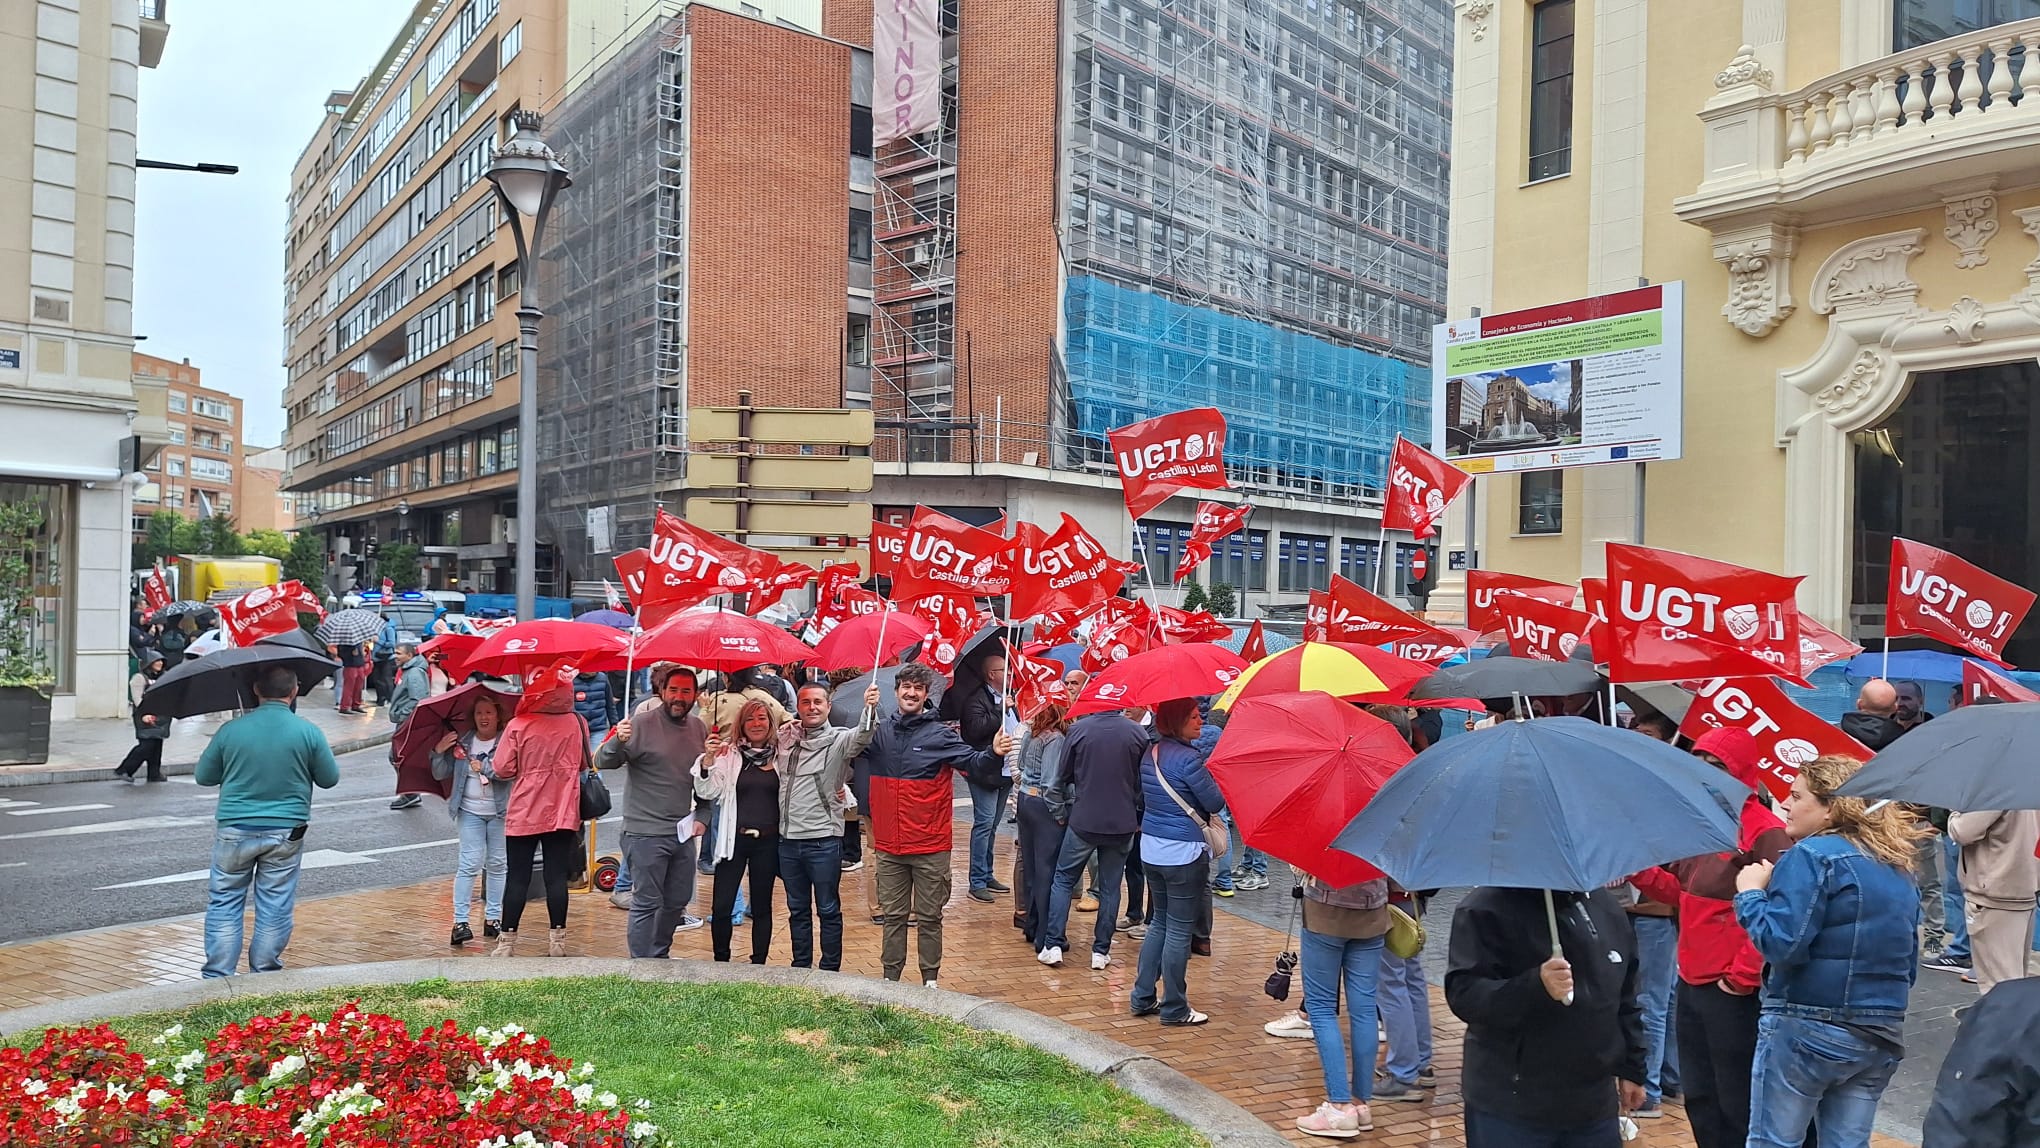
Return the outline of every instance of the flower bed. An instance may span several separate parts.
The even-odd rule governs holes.
[[[403,1021],[347,1003],[324,1020],[290,1010],[224,1026],[211,1039],[188,1047],[182,1024],[154,1036],[146,1056],[108,1026],[49,1030],[34,1048],[0,1048],[0,1143],[27,1145],[159,1145],[168,1148],[232,1148],[279,1145],[336,1148],[571,1145],[575,1148],[648,1148],[669,1143],[655,1124],[630,1116],[613,1093],[597,1091],[591,1063],[579,1067],[552,1052],[547,1041],[513,1025],[463,1034],[450,1019],[412,1034]]]
[[[109,1026],[61,1034],[19,1033],[20,1049],[0,1048],[0,1146],[128,1144],[223,1148],[260,1145],[540,1146],[767,1145],[843,1148],[1056,1144],[1057,1148],[1185,1148],[1207,1142],[1191,1128],[1075,1065],[1012,1040],[907,1009],[865,1004],[804,989],[756,985],[699,985],[588,977],[552,980],[413,984],[218,1001],[180,1012],[116,1019]]]

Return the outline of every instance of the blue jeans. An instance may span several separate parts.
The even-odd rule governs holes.
[[[236,972],[242,947],[245,909],[251,887],[254,893],[255,923],[248,949],[248,965],[255,973],[281,970],[280,957],[291,936],[302,840],[291,840],[292,829],[251,829],[219,824],[215,832],[205,925],[205,978],[228,977]]]
[[[503,816],[492,812],[484,817],[463,806],[458,824],[459,850],[453,893],[453,919],[456,924],[468,924],[476,879],[483,878],[486,922],[500,922],[503,914],[503,894],[507,870],[507,859]]]
[[[1638,983],[1637,993],[1645,1036],[1645,1094],[1649,1103],[1659,1103],[1664,1092],[1679,1091],[1679,1072],[1674,1013],[1671,1007],[1677,976],[1677,924],[1672,918],[1632,914],[1630,918],[1637,938]]]
[[[969,889],[974,890],[986,888],[993,879],[993,853],[999,823],[1004,814],[1008,796],[1012,790],[1011,782],[994,788],[986,788],[967,780],[973,812],[969,851]]]
[[[617,851],[618,861],[618,871],[613,888],[613,892],[628,892],[633,888],[628,859],[628,851],[620,846]]]
[[[1378,1012],[1387,1031],[1388,1053],[1384,1069],[1392,1080],[1406,1087],[1416,1085],[1420,1071],[1432,1065],[1433,1048],[1427,977],[1420,956],[1405,958],[1390,954],[1384,946],[1381,952],[1381,967],[1377,991]]]
[[[1206,898],[1210,859],[1202,856],[1192,863],[1166,866],[1144,864],[1151,918],[1140,951],[1129,1000],[1132,1009],[1143,1012],[1158,1006],[1164,1022],[1182,1022],[1193,1012],[1187,1002],[1187,973],[1192,937],[1200,907]],[[1111,928],[1105,906],[1101,904],[1100,927]]]
[[[1941,836],[1942,858],[1942,892],[1945,922],[1944,954],[1955,958],[1967,964],[1971,957],[1963,890],[1959,875],[1960,846],[1944,832]]]
[[[1095,844],[1072,829],[1063,833],[1045,927],[1036,938],[1036,952],[1051,948],[1066,949],[1068,916],[1086,865],[1096,859],[1099,908],[1096,914],[1093,952],[1109,955],[1128,864],[1128,847],[1115,843]]]
[[[1897,1051],[1848,1028],[1824,1022],[1767,1014],[1760,1017],[1754,1062],[1749,1148],[1798,1148],[1817,1116],[1821,1148],[1867,1148],[1880,1099],[1901,1059]]]
[[[1351,939],[1320,934],[1306,928],[1301,931],[1300,966],[1303,977],[1303,1004],[1310,1021],[1324,1081],[1327,1100],[1337,1106],[1371,1101],[1377,1046],[1376,986],[1384,948],[1384,938]],[[1338,1004],[1343,990],[1350,1041],[1342,1038]]]
[[[837,972],[841,968],[843,925],[840,897],[842,837],[779,841],[779,876],[785,885],[793,968],[811,968],[813,953],[813,914],[820,916],[820,969]]]
[[[1267,856],[1263,853],[1245,845],[1242,840],[1239,856],[1239,861],[1234,871],[1235,873],[1245,872],[1264,877],[1267,875]]]
[[[1229,866],[1221,864],[1214,866],[1210,883],[1210,888],[1215,891],[1220,890],[1233,891],[1235,887],[1233,872]],[[1231,835],[1233,828],[1229,814],[1222,812],[1218,815]]]

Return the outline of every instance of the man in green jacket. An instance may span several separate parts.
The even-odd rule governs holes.
[[[194,770],[198,785],[220,787],[205,925],[205,979],[234,975],[242,949],[244,909],[252,886],[255,902],[255,922],[247,959],[251,972],[277,971],[292,931],[296,887],[313,786],[330,789],[339,783],[338,767],[324,733],[290,709],[299,688],[295,672],[282,666],[265,669],[255,683],[258,708],[224,725],[213,738]]]
[[[395,664],[400,667],[394,689],[389,699],[388,716],[391,723],[400,730],[419,703],[430,696],[429,669],[425,658],[418,653],[418,645],[415,640],[405,639],[398,642],[395,653]],[[416,808],[422,804],[422,794],[414,792],[398,794],[389,807],[393,810]],[[396,748],[399,739],[393,735],[390,760],[393,769],[397,769]]]

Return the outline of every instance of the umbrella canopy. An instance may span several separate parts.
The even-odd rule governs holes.
[[[306,652],[323,658],[327,656],[325,646],[301,628],[295,627],[282,633],[264,636],[256,640],[255,645],[269,645]]]
[[[500,676],[524,673],[565,660],[583,667],[614,656],[621,658],[628,647],[628,637],[609,627],[559,619],[542,619],[517,623],[492,631],[461,665],[464,672],[479,672]]]
[[[1347,852],[1331,848],[1332,841],[1396,771],[1412,759],[1412,749],[1392,725],[1324,693],[1311,692],[1244,699],[1234,708],[1208,764],[1246,844],[1294,865],[1333,886],[1341,887],[1380,876],[1380,870]]]
[[[1068,714],[1072,718],[1136,706],[1153,706],[1169,700],[1220,694],[1248,667],[1243,657],[1212,643],[1191,643],[1156,648],[1121,660],[1090,678]]]
[[[1271,655],[1300,645],[1298,640],[1264,626],[1263,643]],[[1238,654],[1248,637],[1252,627],[1248,625],[1232,625],[1232,636],[1217,643]],[[1079,655],[1083,648],[1076,647]],[[1074,660],[1067,664],[1075,665]]]
[[[450,633],[435,636],[421,644],[419,652],[427,656],[440,655],[444,657],[444,668],[450,677],[462,676],[465,672],[465,663],[484,642],[484,637],[474,634]]]
[[[443,798],[450,795],[452,780],[442,781],[433,777],[431,771],[431,754],[440,739],[448,732],[465,733],[473,728],[472,714],[477,703],[487,697],[500,702],[505,724],[515,712],[519,695],[484,682],[470,682],[419,703],[408,720],[397,731],[393,746],[393,757],[397,763],[398,793],[435,793]]]
[[[383,616],[372,610],[357,607],[340,610],[329,615],[314,630],[318,638],[333,645],[358,645],[375,639],[382,633],[385,622]]]
[[[1616,685],[1617,696],[1635,708],[1640,704],[1659,713],[1676,723],[1682,723],[1693,702],[1693,693],[1672,683],[1640,683],[1632,685]]]
[[[897,712],[895,684],[900,667],[887,667],[860,676],[835,687],[832,693],[831,710],[831,724],[852,729],[862,720],[864,691],[875,682],[880,687],[879,712],[881,719],[888,718]],[[936,712],[947,685],[938,673],[926,703],[929,712]]]
[[[627,612],[611,609],[598,609],[580,615],[575,620],[583,623],[607,626],[615,629],[629,631],[637,628],[638,620]]]
[[[809,659],[810,666],[826,671],[883,664],[928,637],[932,627],[930,622],[918,616],[901,612],[888,611],[856,616],[839,624],[820,640]]]
[[[1410,889],[1483,885],[1586,892],[1653,865],[1736,848],[1739,812],[1751,791],[1700,759],[1637,733],[1570,716],[1529,721],[1512,720],[1443,741],[1419,755],[1394,775],[1331,843],[1367,860]]]
[[[166,624],[174,624],[188,616],[200,627],[209,627],[217,623],[217,610],[209,604],[190,600],[178,600],[164,607],[151,616],[151,620]]]
[[[1482,658],[1436,671],[1409,692],[1411,699],[1462,698],[1504,700],[1516,697],[1559,696],[1595,692],[1601,680],[1591,664],[1574,661],[1557,662],[1498,655]]]
[[[2040,701],[1963,706],[1912,729],[1876,755],[1838,789],[1838,794],[1873,799],[1887,799],[1959,810],[2040,810],[2040,771],[2033,768],[2033,747],[2040,742]]]
[[[672,661],[699,669],[728,672],[769,663],[784,664],[810,659],[814,650],[783,631],[765,622],[732,612],[683,613],[643,633],[636,641],[634,657],[639,664],[655,661]]]
[[[257,676],[271,666],[286,666],[298,674],[300,693],[340,668],[335,660],[285,646],[257,643],[247,647],[225,648],[205,657],[180,663],[149,686],[136,710],[141,714],[172,718],[235,710],[253,709],[259,704],[252,687]]]
[[[1431,666],[1392,655],[1375,647],[1355,644],[1310,642],[1292,647],[1254,663],[1213,703],[1214,708],[1230,708],[1237,700],[1274,694],[1316,691],[1341,699],[1385,700],[1389,696],[1402,694],[1434,672]]]
[[[206,630],[188,644],[184,652],[187,658],[199,658],[229,647],[229,645],[221,630],[216,628]]]

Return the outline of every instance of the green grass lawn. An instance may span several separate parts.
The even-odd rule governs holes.
[[[1187,1126],[1062,1060],[999,1036],[906,1010],[865,1005],[803,990],[748,985],[702,986],[599,978],[500,983],[426,983],[233,1000],[181,1012],[130,1018],[113,1023],[137,1047],[175,1022],[185,1026],[185,1041],[203,1041],[228,1022],[289,1009],[323,1018],[350,1000],[418,1027],[451,1017],[465,1030],[515,1023],[550,1041],[557,1054],[596,1063],[596,1083],[630,1102],[643,1097],[653,1105],[645,1115],[680,1144],[874,1148],[914,1146],[1160,1148],[1207,1143]]]

